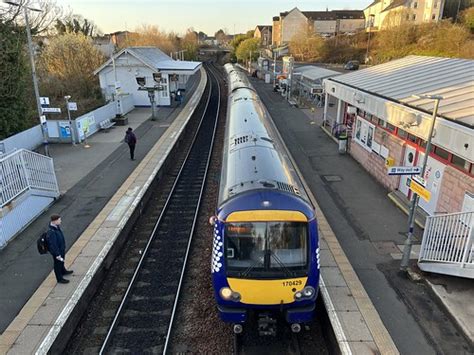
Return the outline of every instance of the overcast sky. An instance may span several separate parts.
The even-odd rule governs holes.
[[[295,6],[304,11],[315,11],[328,9],[363,9],[373,1],[367,0],[316,0],[310,1],[280,0],[163,0],[57,0],[58,4],[68,7],[75,13],[93,21],[104,33],[108,33],[120,30],[133,30],[141,24],[158,25],[162,30],[184,33],[187,28],[192,27],[196,30],[212,35],[220,28],[226,28],[230,34],[234,34],[234,28],[237,33],[244,32],[260,24],[271,24],[273,16],[277,15],[281,12],[290,10]]]

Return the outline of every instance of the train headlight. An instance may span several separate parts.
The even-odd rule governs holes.
[[[220,289],[220,296],[225,300],[230,300],[233,292],[232,291],[230,288],[226,287]]]
[[[315,289],[313,288],[314,287],[308,286],[303,289],[303,295],[307,298],[312,298],[315,294]]]
[[[295,298],[296,300],[300,300],[303,296],[302,292],[299,291],[295,293]]]
[[[232,291],[229,287],[223,287],[225,288],[221,288],[219,292],[221,297],[225,300],[230,300],[235,302],[239,302],[241,298],[241,295],[237,292]]]

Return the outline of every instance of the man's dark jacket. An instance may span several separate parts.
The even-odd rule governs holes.
[[[55,257],[60,256],[64,257],[65,253],[65,239],[63,233],[60,228],[59,226],[55,226],[51,225],[49,226],[48,235],[48,249],[51,254]]]

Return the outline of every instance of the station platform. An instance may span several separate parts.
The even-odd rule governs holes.
[[[54,345],[78,303],[97,273],[102,269],[112,248],[131,218],[141,209],[141,200],[160,173],[160,169],[177,141],[198,104],[206,86],[207,77],[204,69],[189,79],[186,98],[179,107],[161,107],[157,109],[158,120],[150,121],[151,108],[137,108],[128,114],[129,126],[111,128],[106,132],[99,132],[87,140],[91,148],[86,148],[82,145],[50,145],[50,154],[53,159],[61,193],[61,197],[45,212],[7,245],[0,253],[0,354],[8,353],[15,354],[46,353],[54,349]],[[60,214],[67,247],[66,268],[74,270],[69,284],[57,284],[52,269],[51,255],[39,255],[36,249],[36,240],[49,224],[49,216],[54,213]],[[123,141],[127,127],[133,127],[138,140],[135,153],[135,162],[130,159],[128,147]]]
[[[291,106],[282,96],[272,91],[272,85],[251,77],[252,83],[266,106],[297,165],[317,205],[320,236],[323,240],[321,256],[321,274],[326,287],[332,294],[332,301],[343,330],[353,353],[390,353],[396,350],[403,354],[468,353],[473,352],[474,280],[438,275],[421,273],[417,267],[419,245],[414,245],[411,256],[411,271],[408,278],[399,273],[400,259],[407,228],[407,216],[387,195],[387,191],[360,165],[349,154],[339,155],[337,143],[322,128],[323,108],[316,108],[315,112]],[[418,225],[415,229],[417,240],[421,241],[422,231]],[[360,327],[356,326],[354,319],[360,319]],[[349,318],[354,320],[350,323],[344,323]],[[324,247],[330,252],[324,253]],[[339,270],[333,269],[337,265]]]

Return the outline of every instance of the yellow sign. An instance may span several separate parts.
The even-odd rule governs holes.
[[[429,202],[431,195],[430,191],[429,191],[418,183],[412,179],[411,178],[410,186],[410,190],[417,194],[426,201]]]
[[[395,160],[394,162],[394,158],[390,157],[388,157],[385,161],[385,165],[386,167],[390,167],[394,166]]]

